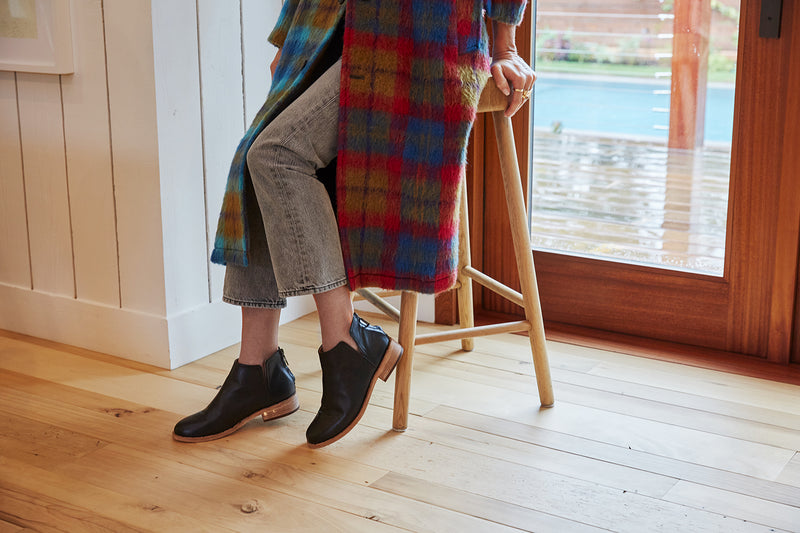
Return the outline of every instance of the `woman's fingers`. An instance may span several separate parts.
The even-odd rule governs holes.
[[[517,77],[517,82],[512,84],[513,88],[513,92],[510,104],[505,113],[505,116],[510,117],[514,115],[524,104],[526,99],[524,97],[525,79],[521,77]]]
[[[498,88],[509,97],[509,103],[504,116],[511,117],[523,106],[529,97],[535,80],[535,72],[514,52],[505,57],[495,58],[491,68],[492,75]]]
[[[491,67],[491,73],[496,85],[506,96],[510,96],[510,87],[508,82],[503,71],[503,68],[499,62],[494,62]]]

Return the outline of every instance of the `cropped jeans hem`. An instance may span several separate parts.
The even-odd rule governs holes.
[[[223,295],[222,300],[224,302],[241,307],[273,309],[282,309],[286,307],[287,303],[285,299],[281,299],[277,301],[256,301],[237,299],[226,296],[228,295]]]
[[[331,282],[330,282],[330,283],[304,287],[301,287],[289,290],[279,290],[279,295],[284,298],[295,296],[299,296],[311,294],[311,295],[326,292],[348,284],[348,282],[346,278]]]

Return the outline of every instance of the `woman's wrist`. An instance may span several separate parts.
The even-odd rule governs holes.
[[[516,54],[517,52],[515,38],[516,26],[492,20],[492,56],[499,56],[511,53]]]

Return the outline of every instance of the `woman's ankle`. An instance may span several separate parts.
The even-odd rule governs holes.
[[[242,307],[242,330],[239,363],[243,365],[261,365],[278,350],[278,330],[280,318],[280,309]]]
[[[278,351],[278,347],[276,345],[275,349],[263,351],[253,352],[244,350],[240,352],[238,359],[240,365],[252,365],[259,366],[263,365],[265,361],[274,355]]]
[[[329,351],[342,342],[344,342],[357,350],[357,345],[350,335],[350,330],[354,312],[349,289],[345,285],[325,292],[314,295],[319,317],[323,351]]]
[[[322,350],[326,352],[331,350],[337,346],[341,341],[358,350],[358,346],[350,334],[350,327],[352,323],[352,315],[349,320],[337,322],[337,327],[334,328],[329,322],[324,325],[327,327],[321,327],[322,337]]]

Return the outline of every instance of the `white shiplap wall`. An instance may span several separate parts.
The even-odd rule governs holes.
[[[220,302],[224,269],[207,262],[230,159],[245,128],[266,97],[274,48],[265,40],[279,13],[280,0],[70,0],[75,74],[64,76],[0,72],[0,327],[118,355],[164,367],[175,367],[238,341],[238,309]],[[310,299],[296,299],[283,315],[287,321],[313,308]]]

